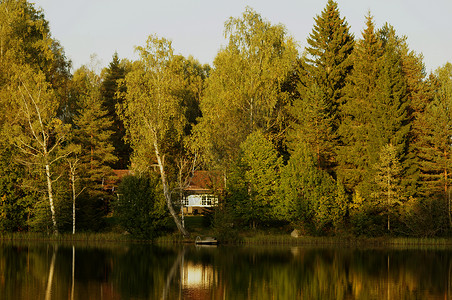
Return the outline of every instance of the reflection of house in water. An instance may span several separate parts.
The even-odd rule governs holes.
[[[207,171],[195,171],[190,180],[188,187],[184,189],[184,194],[183,205],[184,213],[189,214],[201,214],[212,207],[216,206],[218,203],[218,198],[215,191],[221,190],[223,187],[222,177],[220,173]]]
[[[192,262],[188,261],[188,262],[183,263],[181,274],[181,280],[183,295],[183,299],[215,299],[222,298],[222,294],[221,289],[218,289],[219,278],[218,277],[218,272],[214,269],[212,265],[196,264]],[[218,287],[214,289],[213,287]]]

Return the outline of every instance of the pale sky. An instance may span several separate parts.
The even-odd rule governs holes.
[[[226,44],[224,37],[224,22],[230,17],[240,17],[248,5],[273,24],[283,24],[291,36],[299,43],[300,51],[306,46],[306,40],[312,30],[315,16],[321,13],[328,0],[260,0],[248,1],[232,0],[226,1],[206,0],[72,0],[30,0],[43,9],[50,26],[53,37],[60,41],[69,59],[73,61],[73,69],[89,63],[91,54],[96,54],[102,67],[107,66],[116,50],[120,58],[137,59],[133,48],[138,45],[144,45],[148,36],[153,34],[172,40],[175,52],[186,56],[191,55],[202,63],[212,64],[214,58],[221,47]],[[407,36],[410,49],[423,54],[427,72],[433,71],[447,62],[452,62],[452,0],[337,0],[342,17],[345,17],[356,38],[360,38],[365,24],[365,15],[370,11],[378,28],[387,22],[394,26],[399,36]]]

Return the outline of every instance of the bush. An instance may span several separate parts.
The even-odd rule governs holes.
[[[121,227],[133,235],[141,238],[152,239],[162,234],[168,226],[168,214],[165,206],[165,202],[158,190],[159,186],[157,177],[144,176],[128,176],[123,179],[119,187],[119,196],[115,203],[115,210],[114,215],[116,216]]]
[[[212,227],[215,236],[220,242],[227,243],[236,243],[240,242],[240,239],[237,227],[237,224],[234,223],[234,214],[232,209],[228,207],[216,207],[213,214]]]

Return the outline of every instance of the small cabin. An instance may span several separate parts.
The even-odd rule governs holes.
[[[182,201],[183,212],[187,214],[202,214],[211,208],[218,205],[218,195],[215,193],[223,188],[221,173],[216,172],[206,171],[195,171],[189,182],[188,187],[184,189],[184,197]]]

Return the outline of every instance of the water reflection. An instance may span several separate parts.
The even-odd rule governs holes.
[[[0,299],[199,299],[451,299],[452,250],[436,250],[402,249],[395,250],[373,249],[368,250],[350,249],[318,249],[298,247],[267,248],[235,247],[202,248],[188,247],[162,247],[132,244],[91,246],[44,244],[2,244],[0,248]]]

